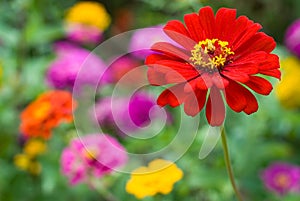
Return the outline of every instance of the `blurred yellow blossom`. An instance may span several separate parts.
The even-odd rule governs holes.
[[[27,141],[24,147],[24,153],[28,155],[29,156],[34,157],[38,155],[42,154],[46,151],[47,147],[45,143],[41,140],[35,139],[31,139]]]
[[[161,159],[156,159],[149,163],[147,167],[143,166],[136,169],[131,173],[131,179],[127,182],[126,187],[126,191],[131,194],[135,195],[139,200],[147,196],[153,196],[158,193],[167,194],[171,192],[173,188],[173,185],[183,177],[183,172],[175,164],[170,161],[165,160]]]
[[[23,153],[21,154],[17,154],[14,158],[14,162],[15,166],[19,168],[20,170],[27,171],[32,174],[34,175],[38,175],[41,171],[41,167],[40,163],[36,161],[28,155]]]
[[[102,31],[103,31],[110,25],[111,19],[104,6],[97,2],[85,1],[83,2],[79,2],[77,3],[72,7],[68,11],[65,19],[67,23],[74,24],[79,24],[83,25],[96,27]]]
[[[25,154],[17,154],[14,158],[14,163],[19,169],[23,170],[27,170],[30,165],[31,160],[29,156]]]
[[[299,80],[300,74],[300,60],[295,57],[288,57],[281,62],[281,66],[284,72],[283,73],[282,79],[279,83],[276,88],[276,95],[283,106],[287,107],[288,108],[296,108],[300,107],[300,78]]]

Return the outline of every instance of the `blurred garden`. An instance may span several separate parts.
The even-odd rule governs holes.
[[[0,0],[0,201],[137,201],[300,201],[300,0],[92,0],[86,1],[72,0],[64,1],[42,0]]]

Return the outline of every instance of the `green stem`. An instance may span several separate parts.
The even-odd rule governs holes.
[[[232,168],[231,164],[230,157],[228,149],[227,141],[226,137],[225,128],[222,128],[221,134],[222,142],[224,153],[224,157],[227,171],[233,188],[238,200],[239,201],[243,201],[242,197],[236,185]]]

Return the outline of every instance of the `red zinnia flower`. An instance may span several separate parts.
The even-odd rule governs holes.
[[[211,7],[205,7],[199,10],[199,14],[193,13],[184,16],[185,26],[179,21],[175,20],[169,21],[164,28],[164,32],[171,38],[179,44],[178,47],[166,42],[159,42],[154,44],[151,49],[157,52],[147,57],[146,63],[149,67],[148,72],[148,79],[151,85],[160,85],[175,84],[162,92],[157,101],[158,105],[162,106],[169,105],[175,108],[184,102],[184,110],[187,115],[194,116],[200,112],[206,103],[206,117],[211,126],[218,126],[223,123],[225,116],[225,108],[222,95],[231,109],[237,112],[243,112],[250,114],[258,110],[258,104],[256,98],[247,88],[249,88],[259,94],[267,95],[271,92],[273,87],[269,81],[257,75],[267,75],[280,79],[281,74],[279,70],[279,58],[275,55],[269,53],[274,49],[276,44],[273,38],[258,30],[262,28],[260,24],[255,23],[244,16],[236,17],[236,10],[226,8],[222,8],[217,12],[215,17]]]

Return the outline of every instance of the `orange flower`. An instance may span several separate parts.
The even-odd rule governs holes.
[[[29,105],[25,109],[21,114],[21,121],[20,130],[25,136],[32,137],[41,137],[47,140],[51,135],[51,130],[59,125],[62,121],[69,122],[73,121],[72,113],[73,109],[71,104],[75,105],[71,93],[64,91],[57,90],[53,91],[46,92],[42,94],[33,102]]]

